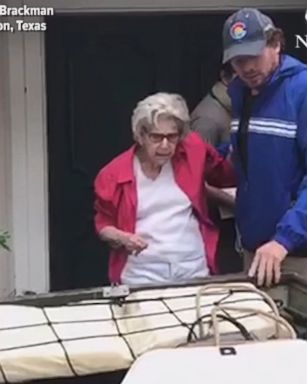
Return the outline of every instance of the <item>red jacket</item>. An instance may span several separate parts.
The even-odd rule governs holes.
[[[234,186],[234,172],[231,164],[220,156],[213,147],[205,143],[197,133],[191,133],[178,144],[172,162],[175,179],[178,185],[190,199],[196,216],[198,220],[205,247],[207,260],[211,273],[217,273],[217,269],[215,257],[218,237],[218,230],[212,223],[208,217],[208,211],[206,203],[204,183],[205,179],[210,185],[221,187]],[[95,220],[95,226],[98,233],[106,226],[113,226],[124,231],[134,233],[135,229],[137,208],[137,200],[136,183],[133,166],[133,162],[136,146],[134,146],[114,159],[101,170],[95,179],[95,190],[96,198],[95,207],[96,211]],[[128,256],[127,251],[122,248],[111,250],[109,266],[109,277],[111,282],[120,282],[120,277]]]

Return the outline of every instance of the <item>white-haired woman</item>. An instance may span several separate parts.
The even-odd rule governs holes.
[[[132,115],[132,130],[136,145],[114,159],[100,171],[95,181],[96,207],[95,226],[101,239],[108,242],[112,247],[109,266],[110,281],[132,285],[174,283],[204,277],[217,272],[215,257],[218,232],[209,220],[204,196],[205,192],[204,181],[216,186],[232,186],[234,182],[232,166],[195,133],[189,133],[189,113],[185,100],[178,94],[156,93],[139,102]]]

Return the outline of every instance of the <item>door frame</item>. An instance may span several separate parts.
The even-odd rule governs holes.
[[[43,33],[27,32],[25,33],[10,33],[8,38],[9,64],[10,101],[9,112],[10,112],[12,191],[11,205],[12,209],[12,218],[13,278],[16,294],[27,290],[38,292],[48,292],[50,287],[49,249],[48,180],[46,94],[45,42]],[[80,14],[116,12],[180,12],[203,11],[222,11],[232,10],[244,6],[260,6],[267,9],[305,9],[305,0],[298,0],[290,7],[287,0],[271,0],[264,5],[252,0],[247,1],[235,0],[229,6],[229,0],[220,0],[218,5],[215,0],[179,0],[157,0],[153,6],[152,0],[129,0],[129,7],[126,0],[64,0],[26,0],[27,6],[32,7],[53,7],[55,14]],[[25,0],[7,0],[7,6],[20,7],[24,5]],[[34,21],[43,21],[41,17],[30,18]]]

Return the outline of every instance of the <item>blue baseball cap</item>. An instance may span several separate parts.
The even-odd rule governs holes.
[[[269,17],[258,10],[253,8],[243,8],[233,14],[225,21],[223,31],[223,46],[224,50],[223,55],[223,63],[225,63],[237,56],[245,55],[252,56],[260,55],[265,47],[267,42],[266,35],[267,31],[276,29],[273,22]]]

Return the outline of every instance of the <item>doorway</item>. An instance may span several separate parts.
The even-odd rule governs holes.
[[[107,284],[108,249],[96,236],[93,224],[93,181],[99,169],[132,144],[130,121],[131,112],[139,100],[149,94],[158,91],[177,92],[184,96],[191,110],[207,92],[217,76],[221,57],[221,30],[227,14],[172,14],[77,16],[54,16],[48,20],[48,28],[46,35],[47,99],[48,132],[49,188],[50,266],[50,284],[52,290],[92,287]],[[294,34],[304,30],[304,20],[299,24],[301,14],[276,12],[272,14],[277,24],[284,28],[289,41],[289,48],[294,47]],[[302,53],[289,49],[298,57]]]

